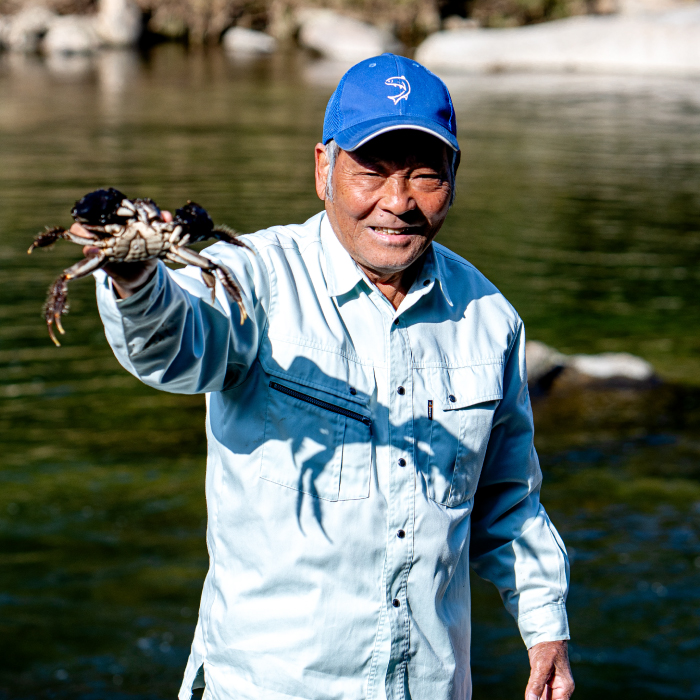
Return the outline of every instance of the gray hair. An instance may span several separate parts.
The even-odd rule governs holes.
[[[326,144],[326,155],[329,163],[325,191],[325,197],[331,202],[333,202],[333,173],[338,154],[341,150],[338,144],[332,139]]]
[[[338,155],[341,149],[339,145],[332,139],[326,145],[326,154],[328,161],[328,170],[325,189],[325,195],[329,202],[333,202],[334,191],[333,190],[333,172]],[[454,201],[456,192],[455,187],[455,180],[457,159],[458,153],[452,150],[452,157],[450,162],[449,179],[451,191],[449,206],[451,207]]]

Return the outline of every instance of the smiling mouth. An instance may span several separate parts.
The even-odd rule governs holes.
[[[384,235],[410,235],[415,229],[415,227],[396,228],[378,227],[369,227],[375,232]]]

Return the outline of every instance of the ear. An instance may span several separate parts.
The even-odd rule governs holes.
[[[317,143],[315,147],[315,184],[317,196],[324,202],[326,198],[326,185],[328,174],[329,163],[326,151],[326,147],[321,143]]]

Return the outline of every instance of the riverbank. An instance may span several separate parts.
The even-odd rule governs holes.
[[[103,0],[0,0],[0,44],[13,49],[20,44],[8,36],[10,26],[20,16],[35,14],[32,21],[35,33],[42,35],[48,31],[45,16],[43,27],[38,19],[37,8],[45,15],[78,18],[88,18],[104,12],[107,4],[112,7],[111,27],[116,28],[125,22],[131,26],[129,16],[137,14],[141,21],[135,41],[148,42],[167,40],[185,41],[193,44],[215,44],[220,42],[225,31],[232,27],[265,33],[284,46],[298,40],[309,12],[322,10],[336,14],[341,19],[348,19],[388,34],[409,52],[429,36],[441,31],[457,32],[478,28],[509,28],[540,24],[575,16],[637,16],[662,12],[697,4],[691,0],[534,0],[524,3],[519,0],[400,0],[246,0]],[[70,45],[65,42],[65,51],[70,52]],[[335,30],[343,34],[343,26]]]

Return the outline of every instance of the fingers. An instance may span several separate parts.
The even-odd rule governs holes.
[[[535,645],[528,651],[531,667],[530,678],[525,693],[526,700],[569,700],[575,687],[569,663],[567,645],[566,641],[557,641],[555,642],[545,642]]]
[[[82,225],[78,223],[74,223],[69,229],[71,233],[77,236],[86,238],[94,240],[95,236],[87,231]]]
[[[162,211],[161,212],[161,216],[163,220],[167,223],[172,221],[173,217],[172,213],[166,210]]]
[[[83,254],[87,257],[93,257],[97,255],[101,252],[99,248],[89,245],[85,245],[82,250]]]

